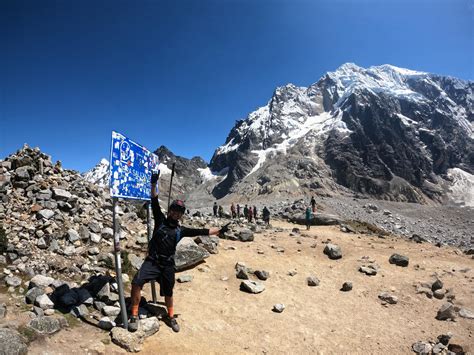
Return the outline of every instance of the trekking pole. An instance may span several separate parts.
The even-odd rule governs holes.
[[[151,227],[150,208],[150,202],[147,202],[146,204],[147,216],[147,236],[148,242],[149,244],[152,237]],[[156,289],[154,280],[152,280],[151,283],[152,299],[154,304],[155,303],[156,305],[157,300]]]
[[[172,168],[170,183],[169,193],[168,202],[167,211],[169,211],[170,202],[172,186],[173,179],[175,171],[175,163],[173,163]]]

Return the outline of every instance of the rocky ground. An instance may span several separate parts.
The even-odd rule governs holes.
[[[309,231],[293,229],[295,225],[284,222],[274,222],[273,228],[256,233],[253,241],[220,240],[217,252],[196,267],[177,274],[182,282],[176,285],[176,306],[182,330],[176,334],[160,321],[155,321],[154,314],[162,314],[163,304],[148,307],[150,319],[157,332],[139,342],[120,340],[145,353],[215,353],[334,353],[409,353],[417,349],[444,349],[440,339],[449,339],[449,350],[473,351],[474,341],[473,297],[474,263],[472,258],[449,246],[439,248],[429,243],[419,244],[393,237],[382,238],[372,235],[343,233],[337,226],[316,226]],[[67,315],[69,327],[52,335],[32,335],[24,325],[33,319],[26,304],[9,293],[2,292],[2,302],[7,303],[7,317],[1,320],[2,324],[19,328],[21,336],[30,336],[29,352],[33,354],[60,354],[74,351],[84,353],[119,353],[125,351],[113,343],[111,333]],[[407,267],[391,264],[389,260],[395,252],[409,258]],[[152,300],[148,285],[143,294],[147,300]],[[62,313],[56,310],[54,317],[63,317]],[[248,290],[243,285],[244,281],[250,284]]]
[[[112,202],[107,190],[88,182],[77,172],[64,169],[40,151],[27,146],[0,162],[0,354],[47,353],[69,353],[80,349],[84,353],[110,353],[126,351],[152,352],[158,348],[165,353],[188,352],[365,352],[439,352],[450,343],[450,351],[461,353],[452,343],[472,352],[473,310],[472,210],[467,209],[370,200],[349,194],[338,196],[317,196],[317,211],[312,220],[313,228],[309,231],[292,230],[304,223],[305,200],[258,201],[259,212],[265,203],[272,210],[272,227],[266,227],[260,219],[251,224],[243,219],[232,221],[229,232],[221,238],[205,236],[184,239],[178,247],[176,261],[180,272],[177,287],[177,309],[183,329],[178,335],[173,333],[159,320],[164,311],[162,304],[151,305],[144,301],[140,311],[142,318],[139,332],[132,335],[122,328],[113,253]],[[146,212],[142,204],[120,202],[118,210],[119,233],[123,254],[123,280],[128,291],[130,278],[142,263],[147,243]],[[224,225],[229,219],[211,217],[209,207],[197,210],[191,207],[191,212],[182,220],[185,225],[197,227]],[[151,300],[148,287],[144,296]],[[448,331],[454,334],[449,341]]]

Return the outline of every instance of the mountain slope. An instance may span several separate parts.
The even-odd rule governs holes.
[[[219,198],[232,193],[253,196],[272,194],[295,194],[315,189],[330,190],[347,189],[395,200],[424,201],[426,196],[435,199],[442,199],[444,182],[448,169],[456,167],[474,174],[473,127],[474,113],[474,83],[453,78],[403,69],[388,65],[365,69],[352,64],[345,64],[333,72],[328,73],[307,89],[290,84],[276,89],[269,103],[248,115],[247,119],[238,121],[228,136],[224,145],[216,150],[210,164],[212,171],[227,171],[227,177],[213,189],[213,194]]]

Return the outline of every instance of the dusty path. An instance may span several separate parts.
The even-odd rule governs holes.
[[[474,351],[474,320],[458,318],[456,322],[435,320],[435,316],[443,301],[416,294],[413,283],[433,280],[436,273],[448,288],[452,288],[456,296],[456,303],[474,311],[474,260],[449,247],[438,248],[429,244],[417,244],[398,239],[389,239],[342,233],[335,227],[315,227],[299,236],[288,236],[293,225],[276,221],[274,225],[286,229],[281,233],[267,232],[256,234],[255,242],[247,243],[222,240],[218,255],[213,255],[203,264],[182,274],[194,275],[193,282],[175,285],[175,309],[180,315],[181,333],[174,333],[163,323],[159,332],[145,341],[143,353],[177,354],[184,353],[411,353],[411,344],[419,340],[435,339],[437,335],[450,331],[455,334],[451,342],[463,345],[465,350]],[[109,354],[123,352],[117,346],[107,343],[107,333],[93,329],[81,334],[83,326],[59,334],[43,342],[31,346],[31,353],[65,353],[74,348],[81,354],[90,349]],[[247,267],[269,271],[271,276],[265,283],[266,290],[257,296],[239,291],[240,280],[235,277],[234,265],[239,261],[245,263]],[[378,275],[370,277],[357,271],[363,256],[367,256],[382,267]],[[342,247],[343,258],[336,261],[330,260],[323,253],[324,243],[328,239]],[[389,264],[388,259],[395,251],[410,257],[410,266],[403,268]],[[387,290],[400,298],[397,305],[382,306],[377,294]],[[319,287],[307,287],[305,278],[311,275],[317,276],[322,282]],[[344,281],[352,281],[354,286],[352,292],[340,292],[340,287]],[[280,314],[271,311],[275,303],[283,303],[287,308]],[[150,288],[145,287],[145,296],[150,299]],[[297,270],[296,276],[287,275],[290,270]],[[279,252],[277,247],[284,248],[285,252]]]

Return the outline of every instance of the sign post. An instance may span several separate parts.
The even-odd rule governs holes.
[[[115,265],[122,319],[123,327],[128,329],[128,320],[124,294],[121,263],[120,232],[120,226],[117,219],[118,211],[118,198],[126,199],[147,200],[147,222],[148,242],[151,238],[150,213],[150,200],[151,190],[150,183],[152,172],[156,170],[159,162],[158,157],[142,146],[129,139],[118,132],[112,131],[112,136],[110,166],[110,193],[113,200],[113,222],[114,244]],[[156,294],[154,282],[152,288],[153,301],[156,302]]]
[[[116,217],[118,213],[118,199],[113,197],[113,223],[114,243],[114,247],[115,265],[117,282],[119,290],[119,300],[121,309],[122,323],[125,329],[129,328],[128,327],[128,320],[124,294],[121,263],[120,242],[120,226],[118,222]]]

